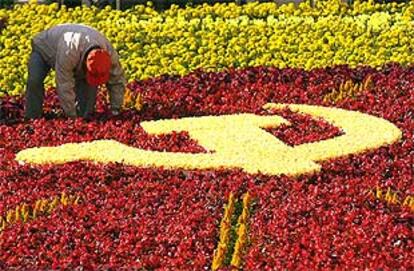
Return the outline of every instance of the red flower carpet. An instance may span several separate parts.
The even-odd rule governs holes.
[[[414,208],[414,69],[391,64],[380,70],[364,67],[352,69],[345,66],[307,71],[297,69],[253,68],[212,73],[196,71],[184,77],[166,76],[131,83],[129,87],[133,93],[141,95],[144,103],[141,111],[126,110],[118,117],[109,119],[102,92],[95,115],[89,120],[68,120],[63,118],[55,92],[50,90],[46,98],[45,118],[26,122],[22,120],[24,101],[6,98],[3,105],[7,120],[0,127],[0,209],[2,230],[0,234],[0,269],[19,269],[118,270],[123,267],[138,270],[210,270],[220,241],[220,223],[231,192],[237,200],[228,244],[220,270],[230,270],[232,252],[239,249],[243,270],[298,270],[331,269],[408,270],[414,268]],[[288,109],[266,110],[263,106],[268,103],[314,105],[363,113],[388,121],[401,131],[401,137],[393,143],[359,153],[353,153],[319,161],[320,170],[296,175],[252,173],[241,168],[184,169],[165,166],[136,166],[118,161],[107,163],[84,160],[53,164],[34,164],[17,160],[15,155],[24,150],[36,147],[57,147],[67,143],[89,142],[102,139],[113,140],[138,149],[167,153],[210,155],[211,151],[185,130],[162,134],[148,134],[140,123],[163,120],[248,113],[260,116],[281,116],[290,123],[262,129],[292,148],[339,137],[347,133],[328,121]],[[237,216],[241,214],[241,199],[248,192],[251,198],[247,221],[247,240],[242,247],[235,249]],[[283,153],[275,152],[271,159],[282,159]],[[365,141],[364,136],[354,139],[354,144]]]

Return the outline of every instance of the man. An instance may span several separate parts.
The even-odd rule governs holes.
[[[118,115],[123,102],[126,81],[120,64],[118,55],[108,40],[96,30],[88,26],[76,24],[63,24],[55,26],[36,35],[32,41],[32,51],[28,66],[28,79],[26,91],[26,100],[25,119],[41,118],[43,111],[44,89],[44,80],[51,68],[56,70],[56,87],[61,105],[66,115],[71,118],[80,117],[86,118],[95,111],[97,88],[100,85],[106,84],[109,91],[112,115]]]

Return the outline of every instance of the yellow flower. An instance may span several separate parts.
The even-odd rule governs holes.
[[[108,6],[101,10],[95,8],[79,7],[69,9],[64,7],[58,10],[58,4],[46,5],[17,5],[11,10],[0,9],[0,18],[7,18],[8,26],[0,32],[0,89],[4,89],[12,94],[22,93],[25,85],[21,78],[27,78],[27,60],[30,53],[30,39],[37,33],[48,27],[64,22],[86,23],[103,32],[119,52],[128,80],[142,79],[167,73],[184,75],[198,68],[209,68],[209,70],[219,70],[233,65],[237,61],[237,67],[264,65],[275,65],[280,68],[288,66],[309,69],[337,64],[349,64],[353,66],[364,64],[378,67],[390,61],[397,61],[405,65],[413,62],[414,58],[409,43],[414,37],[414,32],[411,19],[414,12],[414,3],[394,4],[356,3],[350,8],[336,0],[317,1],[317,6],[313,8],[307,2],[297,6],[291,4],[278,6],[274,3],[251,3],[241,6],[233,4],[217,4],[213,6],[204,5],[182,9],[174,7],[164,12],[158,12],[147,6],[136,6],[130,10],[122,11],[113,10]],[[395,53],[383,55],[378,51],[392,47]],[[46,78],[46,84],[54,85],[54,78],[52,74]]]

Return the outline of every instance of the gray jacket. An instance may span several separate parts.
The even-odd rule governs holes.
[[[56,80],[57,92],[61,102],[63,109],[68,116],[76,116],[75,100],[76,96],[75,91],[75,80],[86,80],[86,75],[85,62],[86,52],[93,47],[99,47],[108,51],[111,56],[112,64],[109,82],[106,84],[109,89],[111,108],[119,110],[123,103],[124,94],[124,90],[126,82],[123,70],[120,64],[118,55],[108,40],[103,35],[93,28],[84,25],[76,24],[61,24],[39,33],[33,39],[33,48],[39,52],[45,60],[56,72]]]

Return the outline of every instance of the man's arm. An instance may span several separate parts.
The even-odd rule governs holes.
[[[68,48],[64,48],[60,47],[57,52],[55,68],[56,72],[56,81],[57,91],[60,101],[62,107],[64,111],[67,116],[73,118],[77,116],[76,111],[76,107],[75,103],[76,99],[75,88],[74,69],[76,65],[74,59],[76,59],[71,53],[72,51]]]
[[[123,104],[126,81],[123,70],[120,64],[118,55],[115,52],[112,56],[112,65],[110,73],[110,78],[107,85],[109,91],[111,108],[112,112],[119,112]]]

